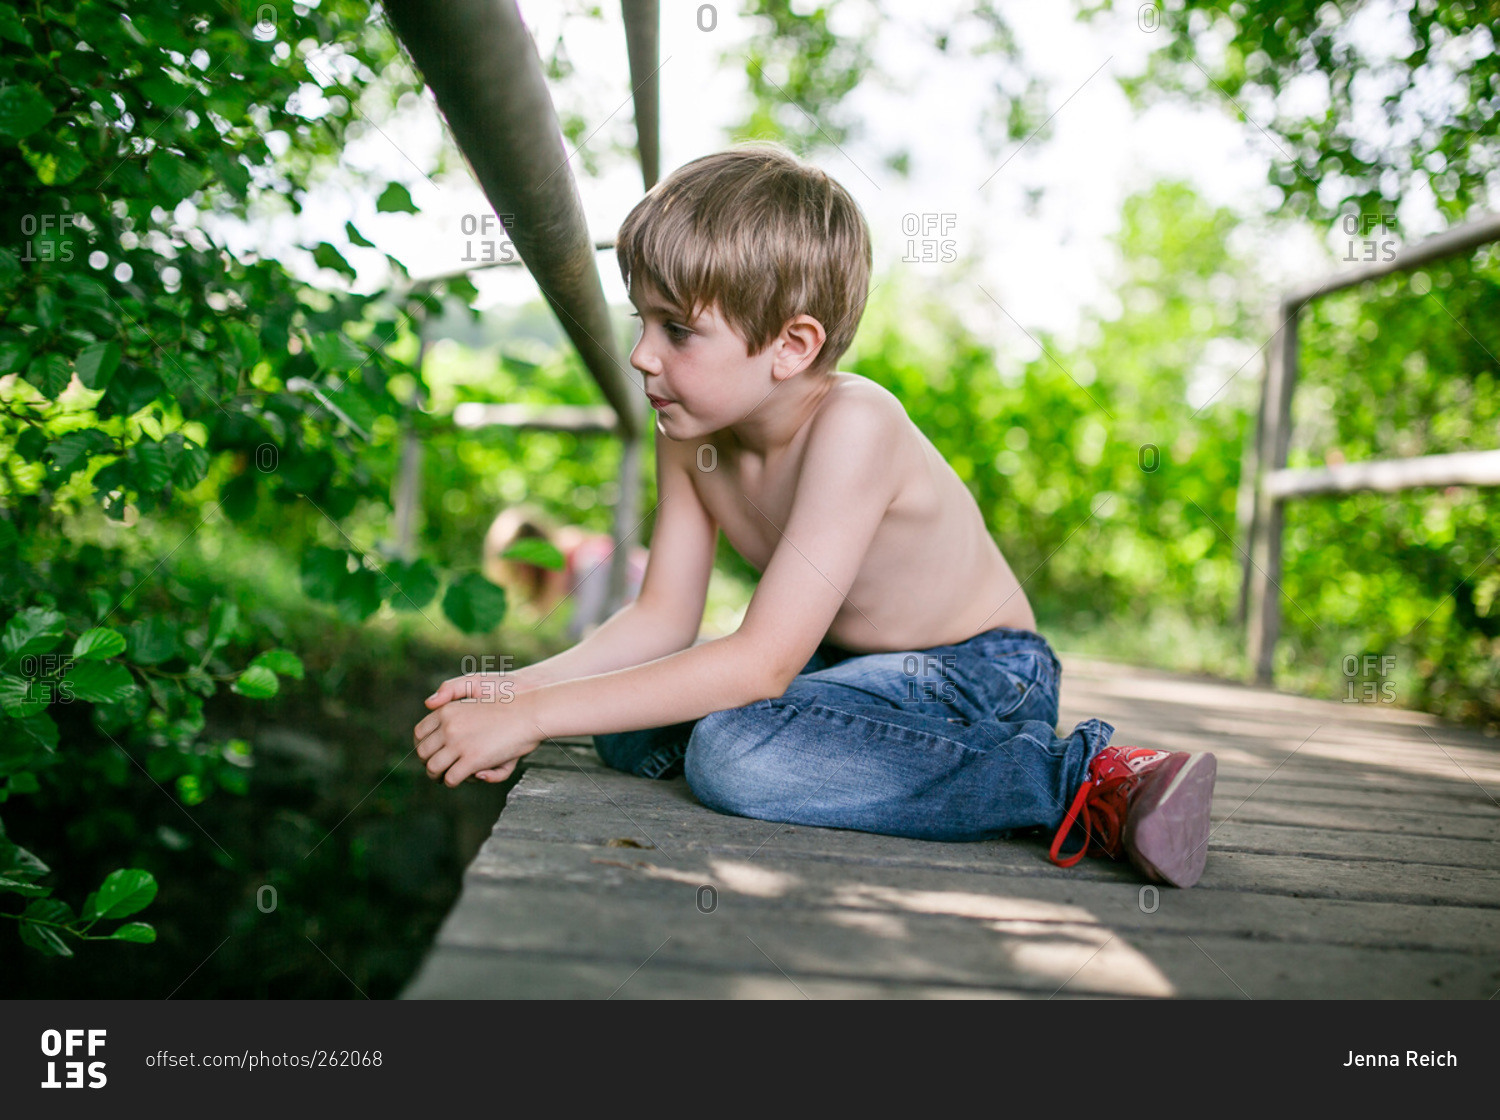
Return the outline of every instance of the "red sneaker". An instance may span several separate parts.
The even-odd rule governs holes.
[[[1050,857],[1057,866],[1070,867],[1080,862],[1086,852],[1119,860],[1124,854],[1146,878],[1187,888],[1200,878],[1206,861],[1216,760],[1213,754],[1164,751],[1137,747],[1109,746],[1091,760],[1088,777],[1081,786],[1051,846]],[[1081,820],[1087,836],[1084,846],[1067,857],[1059,855],[1064,841],[1076,820]]]

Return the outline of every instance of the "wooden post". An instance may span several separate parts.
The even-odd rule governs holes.
[[[1298,349],[1297,319],[1301,303],[1285,302],[1279,308],[1281,326],[1271,348],[1265,397],[1264,422],[1258,456],[1257,500],[1254,517],[1257,528],[1250,562],[1252,566],[1249,602],[1248,654],[1256,683],[1268,686],[1274,683],[1274,653],[1281,620],[1280,594],[1283,518],[1283,505],[1263,484],[1267,474],[1285,467],[1290,440],[1291,402],[1297,375]]]
[[[611,557],[609,584],[604,617],[608,616],[623,606],[628,592],[630,555],[638,540],[636,529],[639,513],[642,485],[642,439],[636,435],[623,440],[618,495],[614,508],[613,537],[616,545]]]
[[[1236,625],[1243,627],[1248,622],[1250,590],[1254,569],[1251,561],[1261,527],[1259,522],[1257,497],[1260,485],[1260,446],[1264,436],[1266,420],[1266,404],[1270,383],[1270,366],[1276,341],[1274,331],[1272,341],[1268,343],[1264,356],[1258,407],[1255,423],[1248,435],[1242,455],[1241,472],[1237,493],[1236,512],[1237,527],[1242,541],[1242,579],[1236,613]]]
[[[622,0],[631,81],[638,140],[638,150],[645,189],[649,191],[658,181],[660,165],[659,148],[659,0]]]
[[[421,467],[423,452],[421,437],[416,431],[412,419],[412,411],[421,410],[425,397],[424,366],[430,343],[426,329],[426,313],[420,305],[414,313],[419,342],[419,350],[415,364],[416,384],[411,404],[403,413],[400,424],[401,452],[393,502],[395,526],[396,553],[403,561],[410,562],[416,559],[415,530],[420,494]]]

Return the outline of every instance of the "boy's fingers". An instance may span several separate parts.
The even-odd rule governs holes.
[[[445,746],[434,753],[427,759],[426,770],[429,776],[435,779],[440,778],[456,760],[456,753],[449,747]]]
[[[479,771],[473,776],[488,782],[500,782],[506,780],[514,770],[518,760],[513,759],[496,768]]]
[[[473,676],[466,676],[446,680],[426,702],[432,705],[437,706],[451,701],[464,699],[472,696],[475,680]]]

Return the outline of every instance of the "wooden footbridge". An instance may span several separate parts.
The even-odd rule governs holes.
[[[1202,880],[1188,891],[1146,886],[1125,866],[1091,858],[1070,871],[1053,867],[1040,836],[955,845],[728,817],[699,806],[683,781],[641,780],[605,769],[585,744],[545,745],[529,760],[491,835],[466,874],[463,893],[403,998],[930,997],[1490,998],[1500,982],[1500,743],[1387,704],[1314,700],[1258,688],[1064,657],[1063,728],[1093,714],[1116,725],[1115,742],[1214,752],[1220,762],[1210,853]]]

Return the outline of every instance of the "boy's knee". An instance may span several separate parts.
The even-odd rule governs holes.
[[[756,807],[765,803],[768,791],[768,761],[763,750],[756,750],[770,737],[764,721],[751,710],[739,708],[710,713],[699,720],[689,740],[684,761],[684,771],[689,787],[701,803],[718,811],[740,815],[753,815]]]

